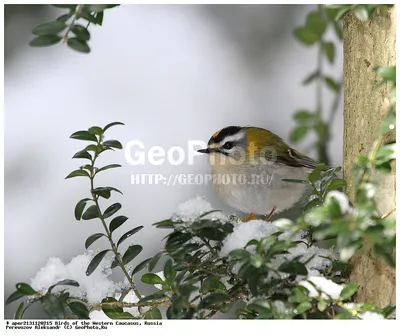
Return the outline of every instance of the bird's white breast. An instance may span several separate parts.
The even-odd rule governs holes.
[[[292,167],[273,163],[266,165],[258,165],[244,164],[236,166],[232,165],[216,165],[212,166],[213,180],[213,184],[216,191],[223,201],[235,209],[248,213],[253,213],[263,215],[268,215],[273,208],[276,207],[275,213],[288,209],[298,202],[305,193],[307,189],[308,185],[304,184],[285,182],[281,179],[297,179],[306,180],[310,169],[299,167]]]

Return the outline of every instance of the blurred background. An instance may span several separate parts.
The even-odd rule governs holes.
[[[105,11],[103,27],[91,27],[90,54],[78,53],[61,44],[48,48],[30,48],[31,28],[66,12],[49,6],[29,5],[5,5],[5,290],[5,298],[13,291],[17,282],[29,282],[52,255],[67,263],[76,255],[84,253],[84,241],[91,234],[100,230],[100,224],[96,220],[79,222],[75,220],[73,211],[77,201],[88,196],[89,187],[85,179],[64,180],[65,176],[82,164],[83,160],[70,160],[73,154],[88,143],[69,139],[71,133],[96,125],[103,126],[110,122],[121,121],[127,126],[111,128],[107,137],[118,139],[124,145],[134,138],[142,141],[146,147],[161,146],[166,149],[172,146],[187,147],[187,140],[208,140],[215,131],[229,125],[249,125],[267,128],[289,142],[289,135],[294,126],[293,115],[296,110],[316,108],[316,91],[314,85],[302,86],[301,81],[317,67],[317,48],[304,46],[294,39],[293,30],[304,23],[307,14],[316,5],[125,5]],[[103,206],[120,201],[123,206],[121,213],[130,218],[124,228],[145,225],[144,229],[133,238],[145,247],[140,256],[142,260],[156,254],[167,231],[154,229],[150,224],[170,217],[179,203],[197,196],[204,196],[214,207],[230,214],[235,212],[219,200],[210,185],[131,185],[130,175],[138,173],[178,174],[183,173],[209,173],[206,156],[196,156],[193,165],[172,166],[167,162],[159,166],[146,165],[133,166],[126,163],[124,151],[106,152],[100,160],[101,164],[120,163],[124,167],[104,173],[98,178],[98,185],[111,185],[123,191],[124,195],[114,194]],[[342,160],[342,103],[331,126],[332,137],[328,149],[332,165],[340,165]],[[324,62],[324,71],[338,79],[342,72],[342,44],[331,31],[331,39],[336,41],[336,62],[332,65]],[[309,147],[315,138],[311,135],[293,147],[315,158],[317,154]],[[323,94],[324,113],[328,114],[334,95],[324,87]],[[12,318],[17,306],[13,303],[5,308],[5,318]],[[27,318],[44,316],[40,309],[27,311]],[[99,240],[96,247],[105,247]]]

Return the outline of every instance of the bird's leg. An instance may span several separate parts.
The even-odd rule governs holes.
[[[243,222],[247,222],[253,220],[257,219],[256,218],[255,214],[254,213],[250,213],[248,217],[247,218],[243,218],[242,221]]]
[[[274,213],[276,209],[276,206],[274,206],[269,214],[265,220],[266,221],[268,222]]]

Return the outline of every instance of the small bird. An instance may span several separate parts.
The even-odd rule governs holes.
[[[307,180],[307,175],[318,165],[314,160],[287,145],[280,137],[268,130],[256,127],[229,126],[213,134],[208,143],[207,148],[198,150],[198,152],[208,154],[209,160],[212,170],[212,179],[214,188],[221,199],[233,208],[249,214],[245,221],[255,219],[257,215],[268,215],[267,220],[274,214],[290,208],[300,200],[310,186],[305,184],[281,181],[285,179]]]

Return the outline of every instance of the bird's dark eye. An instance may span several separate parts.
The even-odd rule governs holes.
[[[231,142],[226,142],[223,146],[223,148],[228,150],[233,148],[233,143]]]

